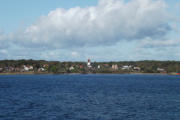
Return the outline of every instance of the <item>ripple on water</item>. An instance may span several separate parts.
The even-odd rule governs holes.
[[[0,76],[0,120],[61,120],[180,120],[180,113],[179,115],[180,108],[180,80],[179,76],[175,76],[141,75],[39,75],[35,76],[31,75],[16,76]]]

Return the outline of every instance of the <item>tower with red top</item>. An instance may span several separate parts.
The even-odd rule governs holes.
[[[91,60],[89,59],[88,58],[87,67],[89,68],[93,67],[91,65]]]

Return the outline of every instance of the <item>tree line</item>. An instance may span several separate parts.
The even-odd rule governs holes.
[[[161,68],[168,73],[177,72],[175,73],[180,73],[180,61],[155,61],[151,60],[139,61],[126,61],[112,62],[114,61],[108,62],[91,62],[92,68],[88,68],[86,62],[68,62],[52,61],[38,60],[34,60],[30,59],[32,60],[1,60],[0,63],[0,68],[2,69],[10,67],[17,68],[22,68],[24,64],[25,65],[29,65],[33,66],[34,70],[34,72],[37,72],[39,68],[41,68],[45,66],[43,65],[47,65],[45,71],[51,73],[86,73],[90,72],[95,73],[113,73],[118,72],[120,73],[133,72],[133,69],[126,70],[122,70],[121,67],[127,65],[141,68],[141,70],[137,72],[148,73],[159,73],[158,68]],[[118,65],[119,69],[115,71],[116,70],[112,70],[112,65],[114,65],[114,64]],[[73,65],[73,69],[70,70],[70,66],[71,68]],[[99,69],[98,66],[101,66]]]

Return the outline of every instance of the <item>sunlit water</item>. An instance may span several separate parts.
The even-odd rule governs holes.
[[[0,76],[0,120],[180,120],[180,76],[152,75],[12,75],[7,76]]]

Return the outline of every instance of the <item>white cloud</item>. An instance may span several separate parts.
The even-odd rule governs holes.
[[[168,39],[167,35],[172,30],[179,32],[178,25],[173,23],[172,19],[169,19],[169,15],[166,8],[166,3],[162,0],[133,0],[126,2],[123,0],[99,0],[98,5],[84,8],[78,7],[67,9],[58,8],[52,11],[50,11],[48,15],[42,16],[33,24],[23,30],[7,35],[0,32],[0,49],[1,59],[5,58],[12,59],[35,59],[58,60],[70,61],[71,60],[78,61],[85,60],[90,57],[94,60],[100,61],[117,60],[134,60],[153,59],[157,59],[161,53],[161,59],[176,58],[177,54],[167,55],[167,53],[171,53],[174,49],[168,50],[169,47],[176,49],[180,49],[177,44],[180,40],[178,39]],[[155,51],[160,48],[158,52]]]
[[[38,19],[35,23],[27,28],[22,32],[14,34],[15,41],[23,45],[36,47],[41,46],[41,47],[56,48],[70,48],[82,46],[93,46],[108,45],[112,45],[122,40],[132,40],[143,39],[147,37],[154,38],[160,38],[166,34],[171,29],[168,24],[168,20],[166,12],[166,4],[161,0],[133,0],[129,2],[125,2],[122,0],[100,0],[97,6],[82,8],[78,7],[72,8],[67,10],[59,8],[50,12],[47,16],[43,16]]]

